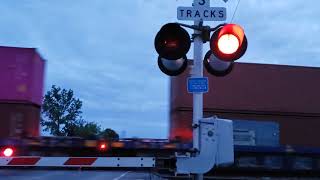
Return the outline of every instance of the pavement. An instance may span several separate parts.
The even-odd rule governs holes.
[[[163,180],[154,174],[144,171],[127,171],[121,170],[117,171],[113,170],[49,170],[43,169],[39,170],[29,169],[0,169],[0,180]],[[205,177],[205,179],[224,180],[290,180],[315,180],[320,178],[303,178],[305,177],[296,178],[292,177],[288,178],[282,177],[283,178],[271,177],[258,177],[260,178],[254,177],[234,177],[228,176],[230,177]],[[193,178],[181,177],[177,177],[178,180],[183,179],[191,179]],[[167,177],[167,179],[171,179],[171,177]]]
[[[41,170],[19,169],[0,169],[0,180],[43,180],[41,179],[48,180],[130,180],[159,180],[160,178],[148,172],[124,171],[110,171],[102,170],[96,171],[74,170]]]

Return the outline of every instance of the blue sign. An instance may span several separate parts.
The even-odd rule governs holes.
[[[208,92],[209,87],[208,83],[208,79],[207,77],[203,77],[201,78],[188,78],[188,82],[187,89],[189,93],[204,93]]]

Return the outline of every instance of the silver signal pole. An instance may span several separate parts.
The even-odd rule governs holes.
[[[200,150],[200,148],[199,141],[200,143],[199,134],[199,120],[204,117],[203,116],[203,93],[193,93],[193,148],[199,150]],[[201,31],[194,30],[195,37],[194,40],[194,63],[193,68],[191,73],[192,77],[199,78],[199,77],[203,77],[203,54],[202,56],[203,50],[203,43],[202,39],[200,35]],[[203,178],[203,174],[197,174],[195,178],[197,180],[202,180]],[[198,21],[193,22],[196,25],[198,25],[202,22]]]
[[[199,151],[200,149],[199,125],[199,120],[204,117],[203,116],[203,93],[193,93],[193,148]],[[202,78],[203,76],[203,41],[201,35],[201,31],[197,30],[194,30],[194,55],[193,62],[194,62],[191,74],[192,77],[197,78]],[[196,26],[200,26],[204,22],[195,19],[194,24]],[[203,180],[203,174],[197,174],[195,178],[197,180]],[[200,0],[194,0],[193,2],[193,6],[195,6],[200,5],[196,3],[202,3],[198,1]]]
[[[199,121],[203,116],[203,93],[193,93],[193,148],[198,150],[200,149],[199,144]],[[201,32],[197,30],[194,30],[194,56],[193,60],[194,63],[191,74],[193,78],[199,78],[203,77],[203,54],[202,56],[203,50],[203,41],[201,37]],[[198,25],[202,22],[198,21],[193,22],[196,25]]]

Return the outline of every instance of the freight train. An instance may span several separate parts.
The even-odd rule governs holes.
[[[280,145],[286,145],[320,147],[320,141],[316,141],[315,138],[320,136],[320,131],[318,130],[320,126],[320,84],[318,82],[320,78],[320,68],[314,67],[263,64],[245,63],[235,63],[234,67],[232,72],[226,76],[222,77],[215,77],[204,71],[204,75],[209,78],[209,92],[204,94],[204,117],[215,115],[222,118],[266,122],[275,122],[279,124],[279,129]],[[192,138],[192,94],[189,94],[186,89],[186,79],[189,75],[188,70],[181,75],[171,78],[170,107],[170,139],[174,139],[177,137],[189,142]]]
[[[318,129],[320,125],[320,84],[316,83],[320,78],[320,68],[315,67],[246,63],[235,63],[232,72],[226,76],[222,77],[214,77],[204,70],[204,76],[209,77],[209,92],[204,94],[204,117],[216,116],[226,119],[230,119],[234,122],[235,164],[235,170],[241,173],[249,170],[253,170],[271,172],[282,172],[285,174],[297,172],[308,173],[319,173],[319,155],[320,141],[316,140],[320,135]],[[170,133],[169,137],[170,141],[178,139],[183,142],[190,142],[192,139],[192,94],[188,93],[186,89],[186,83],[193,66],[189,66],[189,69],[179,76],[171,77],[170,88]]]
[[[234,165],[226,167],[218,167],[212,174],[229,172],[240,173],[246,172],[271,173],[311,173],[317,175],[320,169],[320,143],[314,139],[320,135],[316,125],[319,125],[320,108],[320,84],[315,83],[315,79],[320,79],[320,68],[240,63],[235,63],[234,69],[227,77],[212,77],[207,74],[209,78],[210,93],[204,94],[204,116],[211,116],[216,115],[223,118],[233,120],[235,161]],[[122,139],[116,140],[94,139],[85,139],[77,137],[48,137],[40,136],[39,124],[40,118],[40,111],[43,93],[44,74],[45,62],[35,48],[0,47],[0,78],[3,88],[0,89],[0,114],[2,125],[0,133],[0,144],[1,156],[10,157],[41,156],[52,157],[68,156],[87,157],[125,157],[130,156],[135,157],[155,157],[155,171],[166,174],[174,173],[175,165],[174,153],[179,152],[193,152],[191,138],[192,140],[192,96],[186,92],[186,80],[188,72],[176,77],[171,77],[170,104],[170,134],[169,139]]]

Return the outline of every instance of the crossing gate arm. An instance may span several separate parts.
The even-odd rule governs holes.
[[[49,157],[27,156],[20,156],[18,157],[0,157],[0,167],[14,167],[18,166],[23,167],[104,167],[108,168],[108,167],[112,168],[116,167],[125,168],[151,168],[155,166],[155,157]]]

